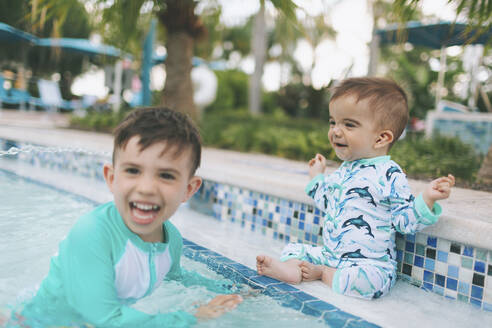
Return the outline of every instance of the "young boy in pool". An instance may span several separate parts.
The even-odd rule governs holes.
[[[317,207],[325,213],[323,228],[323,246],[319,247],[306,244],[294,243],[286,245],[279,260],[263,255],[257,256],[257,273],[295,284],[304,281],[321,280],[338,293],[368,299],[377,298],[388,293],[396,278],[395,243],[395,231],[405,234],[413,234],[436,222],[442,210],[435,200],[448,198],[455,179],[450,175],[433,180],[417,198],[412,195],[403,170],[387,155],[390,148],[403,132],[408,120],[407,98],[403,90],[394,81],[378,78],[351,78],[343,81],[335,89],[330,102],[330,113],[328,139],[337,156],[344,161],[334,173],[325,176],[326,160],[320,153],[309,161],[309,175],[311,180],[304,191],[313,199]]]
[[[181,269],[180,262],[182,247],[182,236],[169,220],[181,204],[189,199],[201,186],[201,178],[194,175],[201,158],[201,143],[198,131],[186,116],[165,108],[141,108],[130,113],[115,130],[113,157],[112,164],[104,164],[103,173],[107,184],[114,197],[114,201],[102,205],[80,218],[59,246],[59,253],[52,258],[49,274],[43,281],[35,297],[23,310],[24,324],[31,326],[72,325],[87,324],[99,327],[186,327],[195,323],[198,318],[214,318],[237,306],[243,299],[238,295],[220,295],[192,312],[179,311],[150,315],[134,309],[129,305],[150,294],[158,287],[163,279],[181,280],[184,285],[198,284],[220,293],[229,292],[224,284]]]

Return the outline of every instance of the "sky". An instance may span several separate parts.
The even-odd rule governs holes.
[[[369,58],[369,46],[373,22],[367,0],[294,0],[299,7],[308,15],[314,16],[323,13],[331,23],[337,33],[336,40],[326,40],[320,43],[316,49],[312,49],[308,42],[300,40],[293,55],[302,67],[309,68],[314,61],[314,67],[311,73],[311,82],[316,89],[328,84],[333,79],[343,78],[349,69],[352,76],[361,76],[367,74]],[[217,0],[222,7],[222,21],[228,25],[243,25],[247,19],[259,10],[259,0]],[[75,94],[85,93],[93,94],[101,97],[105,95],[104,82],[101,81],[103,74],[99,72],[89,72],[86,76],[76,80],[72,89]],[[443,20],[454,20],[455,14],[453,7],[448,4],[446,0],[422,0],[422,10],[425,15],[434,15]],[[277,90],[281,85],[282,70],[278,63],[270,63],[265,66],[263,81],[264,88],[268,91]],[[157,88],[163,88],[165,74],[161,68],[156,68],[156,72],[153,76],[153,85]],[[242,60],[240,67],[247,73],[252,73],[254,66],[254,59],[250,57]]]

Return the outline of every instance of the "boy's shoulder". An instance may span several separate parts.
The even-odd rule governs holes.
[[[95,208],[81,216],[77,221],[73,227],[71,231],[77,231],[81,233],[89,233],[93,234],[98,232],[103,233],[112,231],[111,226],[115,224],[117,212],[116,208],[113,202],[109,202],[95,207]]]

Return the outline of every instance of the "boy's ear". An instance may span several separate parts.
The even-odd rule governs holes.
[[[376,149],[381,148],[388,146],[393,142],[394,138],[393,132],[390,130],[382,130],[377,137],[375,144],[375,146],[374,146]]]
[[[103,172],[104,178],[108,187],[111,192],[113,192],[114,173],[114,169],[112,165],[113,164],[105,163],[103,167]]]
[[[185,202],[189,199],[197,192],[200,187],[202,183],[202,181],[201,177],[197,176],[192,176],[188,182],[185,198],[183,201],[184,202]]]

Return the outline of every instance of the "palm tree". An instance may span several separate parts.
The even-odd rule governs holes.
[[[254,57],[255,63],[254,71],[250,79],[249,88],[249,109],[252,114],[257,114],[260,112],[261,94],[261,80],[263,75],[263,71],[267,56],[267,33],[265,17],[265,0],[260,0],[260,8],[254,18],[252,40],[251,45]],[[270,0],[274,7],[287,17],[295,21],[295,10],[298,6],[291,0]]]

